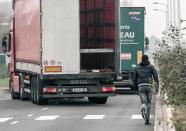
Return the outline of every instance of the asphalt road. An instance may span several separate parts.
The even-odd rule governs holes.
[[[135,94],[128,94],[128,93],[109,98],[107,104],[104,105],[90,104],[87,99],[70,100],[66,100],[58,101],[60,100],[50,101],[48,105],[44,106],[38,106],[33,104],[29,101],[11,100],[9,95],[5,94],[0,91],[0,131],[153,131],[154,125],[154,101],[152,107],[152,117],[151,121],[152,125],[150,126],[145,126],[144,121],[141,117],[140,110],[140,103],[139,96]]]

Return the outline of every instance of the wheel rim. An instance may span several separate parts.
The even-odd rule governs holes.
[[[11,81],[10,85],[11,97],[13,98],[14,97],[13,92],[12,82]]]
[[[39,96],[38,93],[39,93],[38,90],[38,84],[37,77],[34,77],[34,88],[33,92],[34,96],[34,103],[36,104],[40,104]]]
[[[20,98],[23,99],[23,90],[21,85],[20,89],[21,87],[20,94]]]
[[[40,90],[39,89],[39,83],[38,79],[40,79],[36,77],[36,100],[37,104],[41,104],[41,100],[39,94]]]
[[[38,84],[36,81],[37,85],[36,86],[36,99],[38,105],[40,103],[39,98],[39,97]]]
[[[19,86],[20,90],[20,99],[23,100],[24,98],[24,91],[23,93],[24,89],[23,91],[24,86],[23,79],[23,75],[21,73],[20,77],[20,81],[19,79],[20,85],[19,83],[20,87]]]
[[[31,86],[31,99],[34,104],[35,102],[34,97],[35,99],[34,92],[34,77],[32,77],[31,80],[32,85]]]

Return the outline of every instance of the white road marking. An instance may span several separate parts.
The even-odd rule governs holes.
[[[42,109],[43,111],[48,110],[48,108],[44,108]]]
[[[104,117],[111,118],[130,118],[132,116],[106,116]]]
[[[103,119],[105,116],[106,115],[87,115],[82,119]]]
[[[59,118],[64,119],[71,119],[78,118],[82,118],[82,116],[62,116]]]
[[[35,114],[30,114],[28,115],[27,116],[27,117],[31,117]]]
[[[13,117],[8,117],[10,118],[0,118],[0,123],[3,122],[5,122],[9,120],[13,119]]]
[[[20,121],[15,121],[9,124],[13,124],[11,125],[16,124]]]
[[[52,115],[54,116],[50,115],[52,116],[41,116],[35,119],[36,120],[54,120],[58,118],[60,116],[58,115]]]
[[[131,119],[135,119],[138,120],[143,119],[142,115],[141,114],[139,115],[133,115],[132,114]],[[154,116],[152,115],[150,116],[151,120]]]

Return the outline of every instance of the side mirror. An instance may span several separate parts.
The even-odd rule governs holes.
[[[4,37],[2,39],[2,50],[5,55],[9,56],[10,50],[11,50],[11,46],[9,45],[11,45],[10,38],[10,34],[8,34],[4,35]]]
[[[2,50],[4,54],[7,52],[7,44],[5,40],[3,38],[2,43]]]

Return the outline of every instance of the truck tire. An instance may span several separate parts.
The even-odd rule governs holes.
[[[96,103],[96,98],[94,97],[88,97],[89,102],[92,103]]]
[[[34,105],[36,102],[35,97],[36,99],[35,94],[36,94],[35,91],[35,82],[36,84],[35,77],[33,75],[31,78],[31,100]]]
[[[108,97],[100,97],[99,99],[98,97],[96,103],[99,104],[106,104],[107,102]]]
[[[106,104],[107,102],[108,97],[89,97],[88,99],[90,103],[102,104]]]
[[[42,84],[40,83],[42,83],[40,78],[37,76],[36,78],[35,76],[36,83],[35,81],[36,85],[35,95],[36,99],[35,97],[36,103],[38,105],[44,105],[48,104],[48,100],[47,99],[43,99],[41,95]]]
[[[24,91],[25,88],[23,75],[22,74],[18,77],[20,78],[19,81],[20,95],[20,99],[23,100],[27,100],[28,99],[28,95],[27,92]]]
[[[21,98],[20,97],[19,93],[15,93],[13,88],[13,84],[11,80],[9,80],[9,89],[11,94],[11,98],[14,100],[17,99]]]

